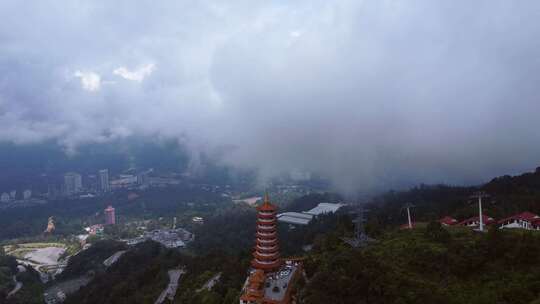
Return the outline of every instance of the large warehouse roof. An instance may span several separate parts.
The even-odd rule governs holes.
[[[310,222],[313,217],[313,215],[308,214],[304,213],[292,212],[286,212],[277,215],[278,221],[287,223],[292,224],[302,225],[306,225]]]
[[[311,221],[313,217],[318,215],[337,212],[336,211],[340,208],[344,206],[344,204],[323,203],[319,203],[316,207],[308,211],[301,212],[287,212],[279,214],[277,216],[278,221],[291,224],[300,225],[307,225]]]
[[[316,207],[308,211],[305,211],[304,213],[313,215],[317,215],[336,212],[337,210],[344,206],[344,204],[338,203],[337,204],[331,203],[319,203]]]

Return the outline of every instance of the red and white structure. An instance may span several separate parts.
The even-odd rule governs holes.
[[[105,224],[108,225],[115,225],[116,221],[115,214],[115,209],[111,206],[110,205],[104,210],[105,218]]]
[[[84,229],[89,235],[93,235],[102,234],[104,229],[104,226],[101,224],[97,224],[84,228]]]
[[[489,225],[495,223],[495,219],[491,217],[486,215],[482,215],[482,221],[479,220],[481,219],[477,216],[469,218],[458,223],[458,225],[470,227],[479,227],[481,222],[483,226],[484,225]]]
[[[445,216],[439,220],[439,223],[444,226],[452,226],[458,224],[459,222],[458,220],[449,216]]]
[[[499,229],[515,229],[536,230],[540,230],[540,217],[536,214],[529,212],[523,212],[500,220],[496,223],[499,225]]]
[[[282,264],[280,257],[278,240],[277,235],[277,217],[276,219],[277,206],[271,204],[267,195],[265,195],[263,204],[257,207],[258,214],[257,215],[256,238],[256,243],[253,254],[253,259],[250,265],[255,269],[259,269],[265,272],[273,272],[280,268]]]

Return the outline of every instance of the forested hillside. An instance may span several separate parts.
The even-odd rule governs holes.
[[[540,168],[532,172],[516,176],[506,176],[498,177],[483,185],[466,187],[443,185],[421,185],[406,191],[391,191],[376,197],[367,205],[370,210],[370,219],[369,228],[376,232],[382,229],[391,229],[406,222],[406,214],[402,208],[407,203],[411,203],[415,206],[412,211],[414,221],[425,222],[436,220],[448,215],[458,219],[463,219],[478,215],[478,207],[476,199],[472,199],[471,195],[477,191],[484,191],[490,196],[484,200],[483,208],[484,213],[497,219],[503,218],[516,213],[527,211],[540,214]]]
[[[171,269],[183,269],[187,272],[182,277],[177,299],[179,303],[223,303],[237,303],[238,289],[244,278],[249,261],[249,255],[228,255],[218,251],[196,257],[189,256],[176,250],[166,249],[157,243],[149,241],[138,245],[128,251],[114,264],[104,272],[97,272],[90,284],[84,287],[77,293],[69,297],[66,303],[101,303],[105,304],[114,303],[153,303],[169,282],[167,271]],[[221,272],[221,278],[212,290],[203,290],[196,292],[212,276]],[[84,257],[88,260],[100,260],[98,251],[94,251]],[[107,243],[98,246],[111,248],[115,244]]]
[[[17,263],[14,257],[3,255],[3,248],[0,248],[0,303],[13,304],[39,304],[43,303],[43,294],[44,287],[39,278],[38,273],[31,268],[27,267],[24,272],[19,272],[17,268]],[[16,280],[22,284],[22,288],[8,298],[7,297],[10,292],[14,290],[16,285],[13,279],[15,275]]]
[[[466,228],[456,228],[446,229],[434,222],[425,227],[409,230],[388,233],[379,238],[378,242],[363,250],[354,249],[344,244],[339,238],[339,234],[330,234],[317,242],[313,253],[307,256],[306,265],[309,281],[301,292],[302,302],[315,304],[332,303],[372,303],[466,303],[471,304],[492,303],[511,304],[540,303],[540,259],[540,234],[536,232],[501,231],[493,228],[486,234],[478,234]]]

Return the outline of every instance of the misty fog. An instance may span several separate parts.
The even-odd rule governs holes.
[[[26,144],[53,140],[70,154],[83,144],[105,143],[132,136],[149,137],[157,141],[175,139],[196,153],[222,151],[218,162],[242,168],[257,168],[262,179],[293,170],[305,170],[330,178],[340,191],[384,189],[419,183],[478,183],[496,175],[517,173],[538,166],[540,158],[540,100],[540,3],[536,1],[371,1],[160,1],[134,5],[129,1],[75,1],[71,2],[37,1],[21,6],[15,1],[0,2],[0,141]]]

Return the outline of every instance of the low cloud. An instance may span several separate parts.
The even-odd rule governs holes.
[[[536,167],[540,161],[539,77],[540,21],[535,13],[540,10],[538,1],[458,1],[446,2],[422,0],[406,4],[386,0],[358,1],[354,0],[274,2],[238,1],[229,2],[203,1],[187,4],[177,1],[130,5],[107,1],[94,1],[81,5],[46,0],[23,5],[14,0],[0,3],[0,18],[4,21],[0,31],[0,130],[0,140],[22,143],[54,139],[71,152],[83,143],[106,142],[130,136],[181,140],[197,155],[198,150],[219,156],[219,161],[232,166],[258,169],[262,179],[292,170],[309,171],[332,179],[335,186],[345,192],[366,191],[411,185],[419,182],[476,183],[500,174],[515,173]],[[130,81],[114,81],[118,76]],[[93,67],[91,72],[78,67]]]
[[[75,71],[74,76],[80,79],[81,86],[83,89],[91,92],[100,90],[101,84],[101,77],[97,73],[91,72]]]
[[[113,72],[113,74],[117,75],[125,79],[137,82],[139,82],[139,83],[143,81],[145,77],[151,75],[155,68],[155,65],[150,63],[151,64],[146,64],[139,67],[132,71],[127,69],[126,67],[122,67],[116,68]]]

